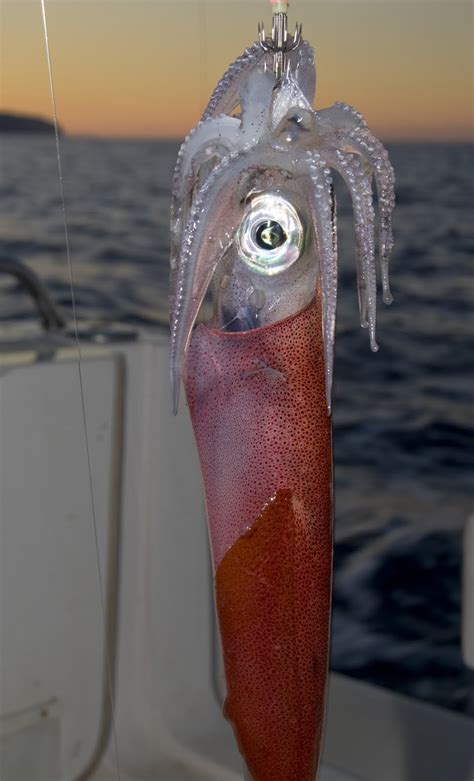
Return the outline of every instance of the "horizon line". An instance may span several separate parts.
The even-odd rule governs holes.
[[[156,133],[149,133],[111,134],[98,131],[84,132],[68,131],[58,118],[57,125],[63,139],[68,138],[74,139],[134,142],[146,141],[181,142],[186,138],[189,130],[179,135],[160,135]],[[473,128],[469,127],[460,131],[452,131],[452,135],[448,132],[445,136],[430,135],[424,136],[407,134],[398,136],[381,135],[380,139],[383,143],[394,144],[400,143],[421,144],[434,144],[438,143],[457,144],[474,144]],[[54,117],[50,117],[44,114],[37,114],[0,107],[0,115],[4,114],[16,117],[39,120],[48,123],[54,128]],[[10,135],[16,135],[14,130]],[[29,132],[24,135],[33,135]]]
[[[172,136],[161,136],[156,134],[124,135],[115,135],[99,133],[78,133],[63,131],[61,139],[106,141],[141,142],[165,142],[182,143],[188,134]],[[395,137],[383,136],[379,139],[384,143],[391,144],[403,143],[418,144],[435,144],[439,143],[460,144],[474,144],[474,134],[465,137],[456,135],[441,137],[433,137],[408,136]]]

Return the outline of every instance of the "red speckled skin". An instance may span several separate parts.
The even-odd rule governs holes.
[[[314,781],[318,761],[327,674],[332,552],[332,473],[331,424],[326,405],[320,302],[318,296],[304,311],[278,323],[243,333],[227,333],[199,325],[193,333],[185,365],[184,381],[202,467],[216,580],[216,598],[227,682],[226,715],[231,721],[253,781]]]

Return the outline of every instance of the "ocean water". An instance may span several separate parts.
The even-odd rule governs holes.
[[[461,533],[472,506],[472,358],[469,349],[472,326],[470,261],[474,247],[472,224],[474,154],[472,145],[413,144],[389,147],[396,174],[395,248],[392,265],[394,305],[378,308],[378,354],[370,353],[367,334],[358,324],[351,209],[342,185],[337,185],[340,250],[340,273],[334,396],[336,532],[332,668],[474,716],[474,675],[463,665],[460,649],[461,569]],[[171,177],[178,146],[175,142],[125,142],[63,138],[61,149],[77,310],[80,320],[148,325],[167,324],[168,220]],[[3,136],[0,140],[2,158],[0,228],[0,254],[25,260],[42,278],[67,317],[71,315],[62,212],[53,138]],[[29,299],[14,282],[0,278],[0,321],[31,319],[33,310]]]

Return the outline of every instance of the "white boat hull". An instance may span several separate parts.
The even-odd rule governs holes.
[[[1,569],[0,588],[0,764],[2,781],[116,781],[119,760],[121,781],[242,781],[241,763],[231,730],[221,715],[223,680],[214,614],[204,506],[198,462],[186,409],[173,419],[169,394],[167,338],[159,332],[131,341],[83,348],[82,372],[101,578],[100,585],[75,349],[61,347],[50,359],[35,363],[36,350],[7,350],[0,355],[0,516]],[[338,675],[331,674],[322,781],[471,781],[474,721]],[[114,731],[109,690],[114,692]]]

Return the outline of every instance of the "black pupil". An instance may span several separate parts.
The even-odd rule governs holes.
[[[267,250],[271,250],[279,247],[283,245],[287,239],[287,235],[281,225],[277,222],[273,220],[267,220],[258,226],[255,237],[257,245],[261,248]]]

